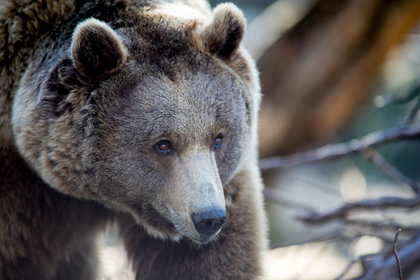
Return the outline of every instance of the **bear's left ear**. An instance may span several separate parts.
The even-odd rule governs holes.
[[[201,35],[204,46],[209,52],[216,55],[225,60],[229,60],[237,51],[246,29],[246,21],[243,14],[234,4],[228,3],[220,4],[213,10],[213,17],[212,22],[203,28]]]
[[[103,22],[93,18],[91,18],[79,24],[73,34],[71,48],[73,63],[75,67],[82,76],[89,79],[91,81],[96,81],[105,75],[110,74],[121,67],[127,60],[127,52],[120,39],[113,29]]]

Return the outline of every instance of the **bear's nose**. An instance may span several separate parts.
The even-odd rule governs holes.
[[[226,215],[224,210],[219,209],[215,209],[211,208],[213,209],[208,209],[198,214],[193,213],[192,218],[194,225],[197,231],[201,234],[207,237],[211,237],[213,234],[217,233],[226,221]]]

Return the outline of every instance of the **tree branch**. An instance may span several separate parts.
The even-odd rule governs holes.
[[[400,127],[400,126],[374,132],[365,136],[360,139],[354,139],[346,143],[334,144],[330,144],[320,148],[284,157],[273,157],[260,160],[259,165],[261,170],[265,170],[274,168],[290,166],[306,163],[329,159],[336,158],[360,152],[369,147],[374,147],[398,140],[411,140],[420,138],[420,124],[414,124],[407,127]]]

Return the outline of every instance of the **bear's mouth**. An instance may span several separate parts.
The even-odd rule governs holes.
[[[149,235],[155,238],[164,240],[168,240],[179,241],[182,237],[182,235],[176,227],[173,222],[164,217],[163,215],[150,204],[146,204],[141,206],[139,205],[132,207],[130,211],[137,223],[142,226]]]
[[[200,244],[205,244],[212,241],[217,237],[226,221],[226,215],[224,209],[213,207],[206,208],[200,211],[195,211],[190,215],[186,214],[190,211],[176,211],[166,207],[160,210],[167,210],[163,213],[150,204],[148,204],[132,208],[131,212],[138,224],[141,224],[149,235],[162,240],[172,240],[178,242],[183,237]]]

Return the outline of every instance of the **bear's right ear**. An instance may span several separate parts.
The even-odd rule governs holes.
[[[75,30],[73,34],[71,48],[73,63],[75,67],[81,75],[91,81],[96,81],[105,75],[110,74],[124,65],[127,60],[127,52],[120,39],[113,29],[103,22],[93,18],[81,22]]]
[[[204,27],[202,31],[201,36],[205,49],[211,53],[223,59],[228,60],[236,53],[244,35],[246,27],[246,21],[243,14],[234,4],[228,3],[220,4],[213,10],[213,18],[210,24]]]

